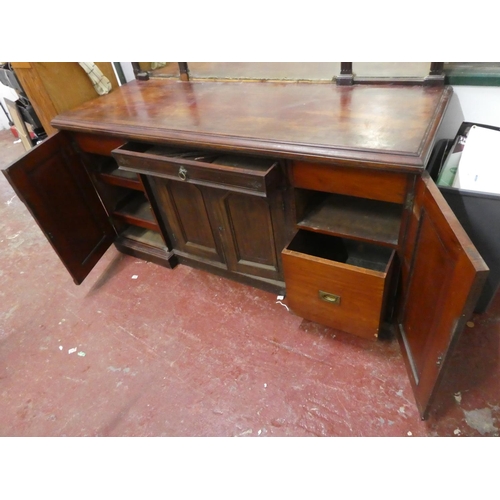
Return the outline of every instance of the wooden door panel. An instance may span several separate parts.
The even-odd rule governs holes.
[[[229,194],[225,200],[226,212],[228,216],[235,253],[237,266],[242,267],[254,265],[275,273],[278,267],[276,251],[274,243],[274,236],[273,227],[269,205],[267,200],[250,196]]]
[[[409,224],[409,233],[403,259],[409,266],[403,270],[404,302],[399,318],[400,342],[417,403],[422,417],[426,417],[445,367],[465,322],[471,314],[489,270],[430,177],[425,173],[418,183],[414,207]]]
[[[210,198],[200,186],[180,181],[173,181],[156,178],[152,178],[155,191],[160,196],[162,209],[166,211],[165,220],[172,232],[174,250],[220,263],[224,263],[224,256],[217,238],[212,229],[211,218]]]
[[[4,174],[20,198],[27,207],[76,283],[80,284],[116,238],[116,233],[79,157],[73,149],[67,136],[60,132],[43,142],[5,170]]]
[[[269,279],[278,280],[282,278],[281,268],[275,241],[282,228],[277,227],[273,217],[272,205],[270,198],[264,198],[238,193],[213,191],[213,196],[218,200],[216,204],[218,208],[216,214],[223,228],[221,234],[229,269],[236,272]]]

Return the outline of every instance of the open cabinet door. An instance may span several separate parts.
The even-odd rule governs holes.
[[[80,284],[107,250],[116,237],[116,233],[83,165],[80,158],[73,148],[68,137],[63,132],[59,132],[44,141],[7,168],[3,172],[16,193],[27,207],[76,283]]]
[[[465,323],[469,319],[488,273],[488,268],[453,213],[429,175],[425,172],[417,182],[415,201],[409,223],[409,229],[403,256],[403,306],[398,321],[400,342],[419,411],[423,419],[427,418],[429,409],[447,363]]]

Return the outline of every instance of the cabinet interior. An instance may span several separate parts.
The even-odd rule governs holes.
[[[327,193],[303,189],[296,189],[296,226],[300,229],[323,233],[327,235],[344,237],[364,242],[369,242],[397,249],[403,208],[401,204],[337,194]]]
[[[148,199],[139,175],[135,173],[121,170],[114,158],[95,154],[87,154],[87,167],[93,179],[102,201],[118,233],[120,248],[126,250],[129,245],[135,249],[144,251],[147,256],[149,249],[153,251],[156,257],[159,250],[166,250],[167,248],[162,236],[150,203]]]

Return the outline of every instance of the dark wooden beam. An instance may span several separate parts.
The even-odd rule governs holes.
[[[146,71],[142,71],[138,62],[133,62],[131,63],[133,68],[134,74],[137,80],[149,80],[149,73]]]
[[[424,85],[434,86],[435,85],[444,85],[445,78],[444,69],[444,62],[431,62],[429,74],[424,80]]]
[[[341,68],[340,75],[336,79],[336,84],[341,86],[352,85],[354,80],[353,75],[352,69],[353,63],[351,62],[341,62]]]
[[[178,62],[180,73],[180,79],[183,81],[189,81],[189,72],[188,63],[186,62]]]

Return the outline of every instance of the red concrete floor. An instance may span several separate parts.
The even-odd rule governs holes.
[[[500,295],[488,313],[473,318],[474,326],[465,330],[429,420],[420,420],[397,341],[371,342],[306,321],[287,311],[274,295],[181,265],[171,270],[121,254],[112,247],[80,287],[76,286],[25,208],[4,178],[0,175],[0,436],[234,436],[259,437],[282,436],[498,436],[500,427],[499,341],[500,337]],[[0,133],[2,167],[23,153],[22,145],[14,143],[10,130]]]

